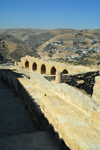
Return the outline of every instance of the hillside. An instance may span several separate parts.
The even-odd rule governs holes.
[[[10,57],[13,57],[15,60],[17,56],[17,59],[25,55],[26,54],[33,55],[38,57],[39,56],[44,59],[48,60],[50,59],[67,63],[72,63],[76,65],[82,64],[83,65],[96,65],[100,63],[100,29],[93,30],[87,29],[82,30],[64,29],[55,29],[51,30],[33,29],[1,29],[0,32],[4,35],[5,33],[6,37],[5,36],[6,45],[7,45],[5,53],[8,51]],[[9,47],[13,46],[15,47],[9,50]],[[9,39],[7,36],[9,33]],[[9,45],[8,43],[10,43],[10,46]],[[15,43],[14,41],[15,39]],[[34,55],[33,53],[34,51]]]
[[[69,33],[60,34],[63,33],[59,31],[60,33],[51,39],[40,46],[39,46],[37,50],[39,55],[43,58],[46,59],[50,59],[50,58],[57,61],[67,62],[72,63],[76,65],[82,64],[85,65],[94,65],[99,64],[100,60],[100,29],[96,30],[80,30],[82,31],[69,30]],[[54,32],[56,32],[55,30]]]
[[[2,33],[0,35],[0,57],[1,55],[0,60],[3,61],[4,61],[4,59],[8,60],[12,60],[13,59],[17,61],[20,61],[20,58],[26,55],[30,55],[36,57],[40,57],[36,52],[35,50],[25,45],[25,44],[26,43],[21,40],[11,35],[6,34]]]
[[[76,31],[75,30],[69,29],[62,29],[50,30],[34,29],[3,29],[5,30],[1,29],[0,32],[0,33],[4,33],[7,34],[12,35],[17,38],[23,41],[24,41],[27,46],[32,47],[37,49],[39,46],[43,44],[47,41],[48,41],[54,37],[61,34],[62,36],[62,34],[66,34],[72,32]]]

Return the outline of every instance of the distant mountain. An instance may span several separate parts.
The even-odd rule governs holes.
[[[29,35],[36,35],[34,34],[41,33],[46,31],[48,30],[40,29],[0,29],[0,33],[4,33],[7,34],[12,35],[17,38],[20,39],[22,39],[24,36]]]
[[[5,37],[6,48],[5,53],[4,50],[4,46],[3,49],[4,54],[5,54],[10,57],[16,59],[17,56],[17,60],[18,59],[26,54],[33,55],[37,57],[41,56],[40,57],[47,60],[52,59],[58,61],[66,62],[70,63],[88,65],[86,64],[91,64],[96,63],[94,64],[99,64],[100,60],[100,29],[91,30],[89,29],[80,30],[68,29],[55,29],[51,30],[33,29],[0,29],[1,36],[2,42],[3,40],[2,36],[3,37]],[[13,47],[11,51],[11,46]],[[8,48],[7,46],[8,43]],[[2,46],[1,49],[2,51]],[[10,46],[10,50],[9,48]]]
[[[5,30],[1,29],[0,28],[0,33],[12,35],[17,38],[23,41],[27,46],[32,47],[36,49],[41,45],[45,43],[47,41],[48,41],[54,37],[58,35],[61,35],[70,33],[74,33],[75,31],[76,30],[68,29],[56,29],[52,30],[36,29],[3,29]]]

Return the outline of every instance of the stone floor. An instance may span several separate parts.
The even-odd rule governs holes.
[[[50,135],[46,132],[34,132],[30,134],[20,134],[16,136],[15,135],[13,136],[9,136],[8,138],[8,136],[1,139],[0,140],[0,150],[60,150],[60,149],[56,144],[55,142]]]
[[[20,99],[14,95],[13,89],[9,89],[5,83],[4,85],[2,81],[0,81],[0,150],[52,150],[60,150],[60,149],[55,141],[52,137],[48,132],[36,132],[34,126],[30,120],[28,116]]]
[[[24,108],[20,99],[14,95],[13,89],[8,89],[7,85],[5,84],[3,84],[0,80],[0,138],[3,137],[11,135],[16,135],[24,133],[30,133],[35,131],[35,129],[29,118],[27,113]]]

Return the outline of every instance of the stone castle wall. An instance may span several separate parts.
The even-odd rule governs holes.
[[[94,87],[93,95],[92,99],[69,85],[64,83],[60,84],[55,83],[54,81],[50,82],[44,78],[44,77],[37,73],[31,73],[30,78],[30,80],[26,78],[18,78],[18,80],[14,80],[16,79],[14,78],[10,71],[6,73],[1,73],[1,77],[5,82],[9,81],[8,82],[11,86],[13,82],[13,88],[17,88],[17,93],[21,96],[23,103],[32,121],[36,123],[37,130],[48,130],[53,133],[54,137],[57,138],[61,139],[71,150],[99,150],[100,148],[100,105],[99,101],[100,99],[95,98],[99,96],[100,90],[100,81],[99,83],[100,77],[96,77],[96,83]],[[98,92],[95,91],[98,89]]]
[[[94,70],[87,68],[89,69],[82,67],[84,68],[80,67],[66,65],[63,63],[51,61],[46,61],[42,59],[32,57],[28,56],[24,57],[22,57],[21,60],[21,67],[30,71],[34,71],[37,72],[41,74],[50,75],[55,75],[57,70],[58,71],[62,72],[62,74],[66,74],[70,73],[68,74],[75,73],[86,72],[87,70],[94,71]]]
[[[2,72],[1,75],[2,80],[7,83],[10,87],[12,86],[21,98],[24,105],[31,119],[35,123],[37,130],[45,130],[52,132],[53,136],[60,141],[63,148],[67,147],[72,150],[99,150],[100,148],[100,91],[100,79],[99,72],[90,69],[88,71],[85,69],[73,66],[67,66],[63,64],[54,62],[48,62],[27,56],[21,59],[21,67],[30,71],[30,79],[25,77],[15,78],[11,72]],[[89,86],[93,86],[94,82],[95,82],[93,89],[93,94],[91,98],[73,87],[65,83],[78,86],[84,84]],[[55,79],[56,70],[57,71],[63,72],[62,79],[64,83],[59,84],[54,81],[49,82],[48,80]],[[44,77],[44,75],[48,75],[47,80]]]

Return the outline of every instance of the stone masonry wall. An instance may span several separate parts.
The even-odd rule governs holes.
[[[95,77],[99,75],[100,75],[99,71],[91,71],[93,72],[88,72],[76,74],[75,73],[73,74],[68,74],[62,75],[62,83],[66,83],[72,86],[79,87],[77,88],[84,89],[87,93],[92,95],[94,83],[95,83]],[[54,75],[48,75],[50,76],[45,76],[43,77],[49,81],[55,80],[55,76]]]
[[[56,71],[64,72],[63,73],[63,74],[67,73],[70,74],[74,73],[78,72],[77,73],[89,71],[90,70],[90,71],[94,71],[94,69],[91,69],[89,67],[77,66],[67,65],[63,63],[51,61],[46,61],[42,59],[34,58],[35,57],[25,56],[27,57],[22,57],[21,60],[21,67],[24,69],[26,69],[30,71],[34,71],[39,73],[41,74],[50,75],[54,75]],[[15,64],[16,66],[16,63]]]
[[[43,92],[41,95],[42,99],[40,109],[45,115],[47,119],[48,117],[49,123],[53,125],[54,129],[65,142],[68,147],[72,150],[91,150],[91,149],[95,150],[99,150],[100,148],[100,142],[99,144],[100,138],[100,126],[99,124],[100,120],[100,116],[99,118],[100,111],[92,100],[91,98],[72,87],[67,84],[64,83],[60,84],[55,83],[54,81],[50,82],[49,81],[44,79],[41,75],[37,74],[33,73],[35,74],[31,74],[30,78],[31,84],[37,88],[42,92]]]

